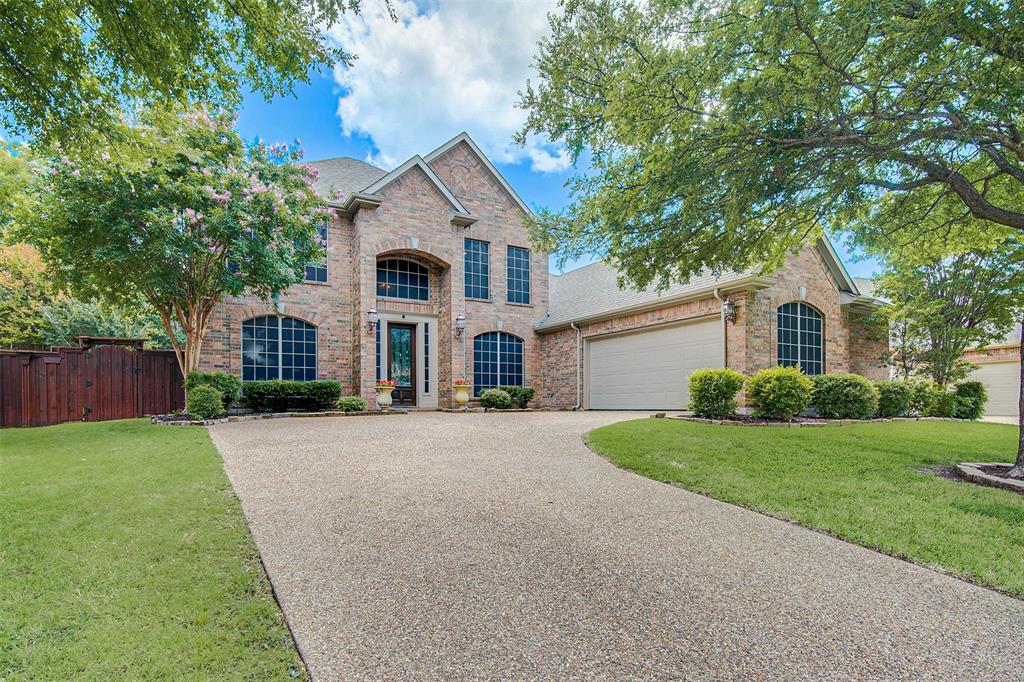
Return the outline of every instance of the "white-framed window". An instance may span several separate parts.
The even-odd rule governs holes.
[[[485,389],[500,386],[522,386],[524,379],[523,362],[524,356],[522,339],[508,333],[495,331],[481,334],[475,337],[473,341],[474,395],[478,396]]]
[[[527,248],[509,245],[507,249],[507,299],[508,303],[530,304],[530,277],[531,273],[530,252]]]
[[[242,379],[246,381],[256,380],[287,379],[304,381],[317,379],[317,327],[298,319],[282,316],[261,316],[242,322]]]
[[[321,264],[308,264],[305,268],[305,282],[326,283],[328,278],[328,260],[326,254]],[[318,228],[318,242],[326,251],[328,244],[328,223],[325,219]]]
[[[779,306],[777,313],[777,361],[779,366],[797,366],[807,375],[822,374],[824,365],[823,328],[823,318],[820,312],[804,302],[794,301]]]
[[[425,301],[429,301],[429,270],[424,266],[411,260],[396,258],[390,258],[378,261],[376,275],[377,296],[383,297]]]

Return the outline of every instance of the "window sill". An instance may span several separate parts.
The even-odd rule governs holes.
[[[387,302],[403,303],[407,303],[427,305],[431,303],[430,300],[402,298],[382,296],[378,295],[376,298],[382,305]]]
[[[487,298],[489,299],[475,298],[467,297],[464,299],[468,302],[472,302],[489,303],[487,304],[493,303],[493,299]]]
[[[512,306],[528,308],[533,308],[535,304],[529,303],[519,303],[507,301],[506,302],[507,305]]]
[[[304,280],[300,284],[312,286],[326,287],[331,286],[330,282],[323,282]]]

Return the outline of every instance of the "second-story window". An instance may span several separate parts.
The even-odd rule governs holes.
[[[507,249],[507,299],[508,303],[530,304],[530,249],[509,245]]]
[[[464,294],[466,298],[488,300],[490,296],[489,291],[489,246],[488,242],[465,238],[465,290]]]
[[[427,301],[429,297],[429,276],[428,269],[418,263],[409,260],[392,258],[378,261],[376,281],[377,287],[377,295],[381,297],[407,299],[419,301]]]
[[[305,270],[305,281],[309,282],[326,283],[328,275],[327,268],[328,264],[326,254],[325,255],[323,261],[315,264],[306,265]],[[328,224],[325,220],[319,227],[317,237],[318,241],[322,248],[327,249],[328,241]]]

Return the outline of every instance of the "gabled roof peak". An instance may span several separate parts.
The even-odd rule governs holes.
[[[429,153],[424,157],[424,161],[429,164],[459,144],[464,143],[479,160],[496,181],[509,195],[520,210],[527,215],[532,215],[532,211],[525,202],[504,178],[467,132],[463,131],[458,134]]]

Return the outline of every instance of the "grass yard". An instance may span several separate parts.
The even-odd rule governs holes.
[[[588,436],[591,447],[618,466],[652,478],[837,535],[852,542],[925,565],[939,567],[981,583],[1024,597],[1024,495],[950,480],[917,471],[924,467],[948,466],[960,461],[1012,461],[1017,435],[1016,427],[989,423],[911,422],[878,423],[824,428],[726,427],[666,419],[646,419],[620,423],[592,431]]]
[[[305,676],[280,612],[273,600],[239,505],[205,429],[152,426],[145,419],[0,430],[0,679],[288,679]]]

